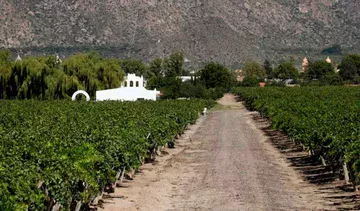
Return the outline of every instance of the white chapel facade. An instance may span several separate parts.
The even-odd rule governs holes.
[[[156,90],[147,90],[145,87],[145,82],[143,76],[139,77],[134,74],[128,74],[123,83],[122,83],[120,88],[106,90],[98,91],[96,93],[96,100],[99,101],[111,100],[130,101],[135,101],[139,99],[148,100],[152,100],[156,101],[157,96],[161,93],[155,89]]]

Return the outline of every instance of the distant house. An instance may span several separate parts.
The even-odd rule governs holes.
[[[182,82],[190,81],[192,78],[192,76],[182,76],[179,78],[183,81]]]
[[[194,79],[198,79],[201,77],[197,76],[180,76],[177,78],[181,79],[181,80],[183,83],[187,81],[191,81],[192,79],[196,80]]]
[[[96,100],[99,101],[113,100],[128,101],[135,101],[140,99],[145,100],[152,100],[156,101],[158,95],[160,95],[160,92],[155,89],[156,90],[149,90],[145,89],[145,82],[143,76],[139,77],[134,74],[128,74],[123,83],[122,83],[120,88],[106,90],[98,91],[96,93]]]

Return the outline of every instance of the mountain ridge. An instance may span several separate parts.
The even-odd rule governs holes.
[[[193,1],[183,0],[174,1],[148,0],[106,0],[101,2],[93,0],[37,0],[31,1],[9,0],[0,0],[0,5],[5,5],[0,8],[0,48],[9,48],[24,54],[41,54],[43,49],[48,49],[49,53],[56,53],[67,54],[89,48],[99,49],[107,55],[125,58],[136,58],[148,60],[158,57],[163,57],[176,50],[183,51],[188,58],[195,63],[213,60],[229,65],[237,64],[249,59],[265,59],[278,60],[291,56],[299,57],[306,56],[319,56],[323,49],[335,44],[340,44],[346,52],[357,52],[360,48],[360,12],[360,4],[354,0],[261,0],[256,2],[248,0],[197,0]]]

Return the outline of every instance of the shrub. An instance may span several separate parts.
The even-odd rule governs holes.
[[[245,77],[243,81],[239,83],[239,86],[246,87],[255,87],[259,86],[259,78],[255,77],[253,77],[249,76]]]
[[[315,62],[311,64],[308,70],[307,74],[307,78],[311,80],[314,79],[319,79],[326,76],[330,74],[335,73],[334,68],[331,64],[325,61],[315,61]]]

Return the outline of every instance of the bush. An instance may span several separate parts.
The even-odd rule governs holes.
[[[324,86],[323,82],[322,82],[319,80],[311,80],[309,81],[303,81],[305,82],[301,83],[301,86]]]
[[[282,88],[270,88],[266,89],[254,88],[239,88],[233,89],[233,93],[238,94],[241,99],[244,100],[246,107],[252,110],[260,111],[261,116],[270,119],[272,128],[283,132],[290,138],[303,145],[306,149],[310,151],[314,159],[319,159],[320,155],[333,170],[335,176],[345,176],[342,170],[344,161],[349,168],[350,178],[354,187],[360,184],[360,134],[358,116],[360,109],[359,103],[360,89],[357,87],[328,87],[305,87],[292,89]]]
[[[262,78],[266,76],[266,74],[265,70],[260,64],[255,61],[249,61],[245,63],[244,66],[243,70],[244,70],[246,76],[249,77]]]
[[[271,87],[286,87],[286,83],[283,81],[270,81],[266,83],[266,86]]]
[[[354,80],[356,76],[360,75],[360,55],[352,54],[354,55],[348,55],[344,57],[340,65],[339,64],[340,71],[339,73],[341,77],[345,80]]]
[[[289,79],[297,79],[299,76],[299,72],[294,65],[294,63],[290,61],[291,62],[284,62],[280,64],[276,69],[275,67],[274,74],[274,78],[277,78],[282,80]]]
[[[324,85],[344,85],[344,84],[343,80],[339,74],[335,74],[335,73],[333,74],[328,74],[323,77],[320,79],[321,81]]]
[[[208,63],[200,72],[200,79],[202,83],[202,84],[206,86],[206,88],[216,88],[218,87],[229,88],[233,86],[235,81],[235,78],[230,72],[227,68],[220,64],[216,63]]]
[[[181,85],[180,91],[180,95],[181,97],[190,98],[203,98],[203,99],[207,98],[207,92],[206,88],[202,85],[199,84],[195,85],[191,84],[190,82],[186,82]]]
[[[210,99],[218,99],[222,97],[223,97],[223,96],[226,91],[226,89],[225,88],[217,87],[218,88],[214,88],[208,89],[207,98]]]
[[[340,75],[336,73],[329,73],[331,74],[327,74],[319,79],[309,80],[304,81],[301,85],[302,86],[326,86],[330,85],[339,86],[344,85],[344,82]]]
[[[238,84],[239,86],[246,87],[258,87],[259,85],[259,79],[257,77],[253,77],[249,76],[250,77],[245,77],[243,81]]]
[[[320,79],[325,76],[330,74],[335,73],[334,68],[331,64],[325,61],[316,61],[312,64],[311,64],[307,73],[307,78],[310,79]]]
[[[52,202],[56,201],[62,205],[62,210],[69,210],[71,204],[81,201],[85,204],[89,204],[97,195],[103,191],[105,186],[114,183],[119,177],[119,172],[124,170],[137,169],[146,158],[150,158],[151,154],[160,146],[164,146],[168,142],[172,143],[175,136],[182,133],[187,125],[196,121],[199,112],[209,105],[213,105],[214,101],[198,100],[183,100],[185,101],[129,102],[97,102],[45,101],[2,101],[0,108],[1,117],[0,126],[0,210],[12,211],[19,210],[51,210]]]

